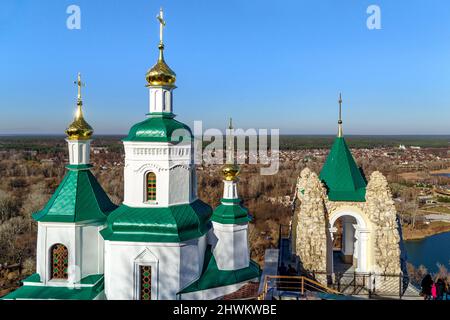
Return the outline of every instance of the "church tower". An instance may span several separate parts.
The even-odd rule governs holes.
[[[104,227],[108,214],[116,208],[91,172],[90,155],[90,146],[93,130],[91,126],[85,121],[82,108],[83,104],[81,93],[82,83],[80,74],[78,74],[77,84],[78,88],[77,108],[75,118],[66,131],[69,154],[69,163],[66,174],[56,191],[43,209],[32,216],[38,223],[37,252],[37,273],[24,281],[24,286],[14,292],[7,298],[44,299],[95,299],[102,298],[103,278],[103,261],[104,243],[99,233]],[[71,290],[75,288],[80,290]]]
[[[190,127],[174,119],[172,94],[175,87],[176,75],[166,63],[164,56],[163,30],[166,25],[162,9],[158,17],[160,28],[159,56],[155,65],[147,72],[146,77],[150,98],[147,119],[133,126],[128,135],[123,141],[125,150],[124,189],[124,203],[108,217],[108,227],[101,233],[106,242],[105,261],[105,291],[108,299],[137,299],[145,300],[176,299],[179,291],[200,276],[207,241],[206,237],[211,226],[210,217],[212,213],[211,207],[197,198],[196,185],[196,170],[194,162],[193,137]]]
[[[330,275],[342,272],[370,273],[387,274],[399,274],[402,270],[406,257],[402,251],[401,228],[397,222],[397,214],[387,180],[380,172],[373,172],[367,183],[363,171],[358,166],[344,138],[342,115],[342,96],[339,95],[339,106],[338,134],[334,141],[329,154],[319,175],[307,168],[303,170],[298,180],[297,189],[297,196],[300,204],[296,209],[293,226],[295,252],[298,256],[300,265],[304,270],[325,273]],[[399,284],[399,279],[393,279],[394,283]],[[377,285],[382,284],[379,280]]]
[[[211,219],[213,224],[213,234],[212,239],[213,250],[219,269],[226,270],[236,270],[248,267],[250,262],[248,243],[248,222],[251,220],[248,213],[248,210],[241,205],[242,201],[239,197],[237,188],[240,169],[235,158],[234,151],[234,139],[232,121],[231,118],[227,136],[227,160],[222,169],[224,188],[223,197],[220,204],[214,211]]]

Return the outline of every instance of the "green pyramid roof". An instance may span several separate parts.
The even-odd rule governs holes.
[[[75,222],[102,221],[106,220],[107,215],[116,208],[89,169],[75,169],[72,165],[66,174],[63,180],[43,210],[33,214],[33,218],[37,221],[42,222],[64,222],[71,223]]]
[[[236,201],[230,201],[222,198],[222,202],[214,211],[210,221],[212,221],[223,224],[238,224],[250,222],[252,220],[249,214],[248,209],[243,206],[241,199],[233,199]]]
[[[334,142],[329,155],[321,171],[320,178],[325,184],[328,190],[328,198],[332,201],[347,201],[364,202],[365,198],[366,186],[367,184],[350,151],[343,137],[337,137]]]

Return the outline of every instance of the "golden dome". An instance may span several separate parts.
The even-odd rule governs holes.
[[[240,173],[240,167],[236,164],[225,164],[222,168],[222,174],[225,180],[228,181],[232,181],[236,180]]]
[[[89,140],[92,136],[93,132],[94,132],[92,128],[84,119],[81,107],[82,105],[81,101],[79,101],[78,106],[78,107],[74,121],[71,123],[66,131],[69,140]]]
[[[146,74],[146,78],[148,85],[146,86],[173,86],[176,81],[176,75],[174,71],[170,69],[170,68],[165,62],[163,53],[164,49],[164,44],[160,44],[159,47],[160,53],[158,61]]]

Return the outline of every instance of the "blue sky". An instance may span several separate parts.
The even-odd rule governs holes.
[[[88,86],[84,90],[85,116],[98,134],[126,133],[132,124],[143,120],[148,110],[148,92],[145,86],[145,72],[156,62],[158,38],[157,14],[160,6],[164,7],[168,26],[165,31],[166,61],[178,75],[174,106],[178,119],[190,125],[195,120],[203,120],[205,127],[225,128],[228,116],[233,116],[236,126],[243,128],[279,128],[282,134],[330,134],[336,132],[338,92],[342,90],[344,99],[344,129],[346,134],[450,134],[450,1],[446,0],[281,0],[277,1],[259,0],[135,0],[131,1],[117,0],[3,0],[0,4],[0,96],[0,133],[62,133],[72,119],[75,107],[76,89],[73,83],[79,70]],[[381,7],[382,30],[370,30],[366,27],[367,7],[375,3]],[[81,30],[66,29],[66,9],[71,3],[81,7]]]

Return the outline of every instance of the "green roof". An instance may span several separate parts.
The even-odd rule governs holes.
[[[252,220],[249,215],[248,209],[241,205],[242,199],[238,202],[224,204],[220,204],[214,211],[211,220],[218,223],[227,224],[237,224],[246,223]]]
[[[321,171],[320,178],[325,184],[327,188],[329,201],[347,201],[364,202],[365,198],[366,186],[367,184],[350,151],[343,137],[337,137],[332,147],[329,155]]]
[[[193,136],[190,128],[186,125],[174,119],[175,115],[170,113],[163,113],[159,114],[149,114],[149,118],[144,121],[137,124],[132,127],[127,137],[122,141],[132,141],[155,142],[169,142],[178,143],[187,139],[191,140]]]
[[[236,284],[251,280],[260,277],[261,273],[261,269],[257,263],[251,260],[248,267],[243,269],[227,271],[229,270],[219,270],[210,245],[208,245],[206,250],[204,264],[202,274],[199,279],[178,293],[181,294],[199,291]]]
[[[208,232],[211,226],[210,219],[212,212],[211,207],[199,199],[190,204],[179,205],[159,208],[155,207],[139,208],[129,207],[124,204],[110,214],[107,220],[107,228],[101,231],[101,234],[105,240],[118,241],[149,242],[179,242],[201,237]]]
[[[61,183],[43,210],[33,214],[33,218],[37,221],[42,222],[75,222],[98,221],[104,221],[109,213],[117,207],[112,203],[107,195],[91,172],[90,170],[73,170],[69,169]]]
[[[79,288],[72,288],[56,286],[30,285],[25,285],[3,297],[2,300],[20,300],[24,299],[39,300],[93,300],[104,291],[104,279],[103,275],[92,275],[81,280],[80,284],[84,285]],[[23,281],[24,283],[41,282],[37,281],[40,275],[35,274]]]
[[[41,283],[40,276],[40,275],[36,273],[32,275],[23,280],[22,283]]]
[[[87,276],[82,279],[81,278],[80,284],[85,285],[95,285],[99,281],[105,276],[102,274],[95,274]]]

